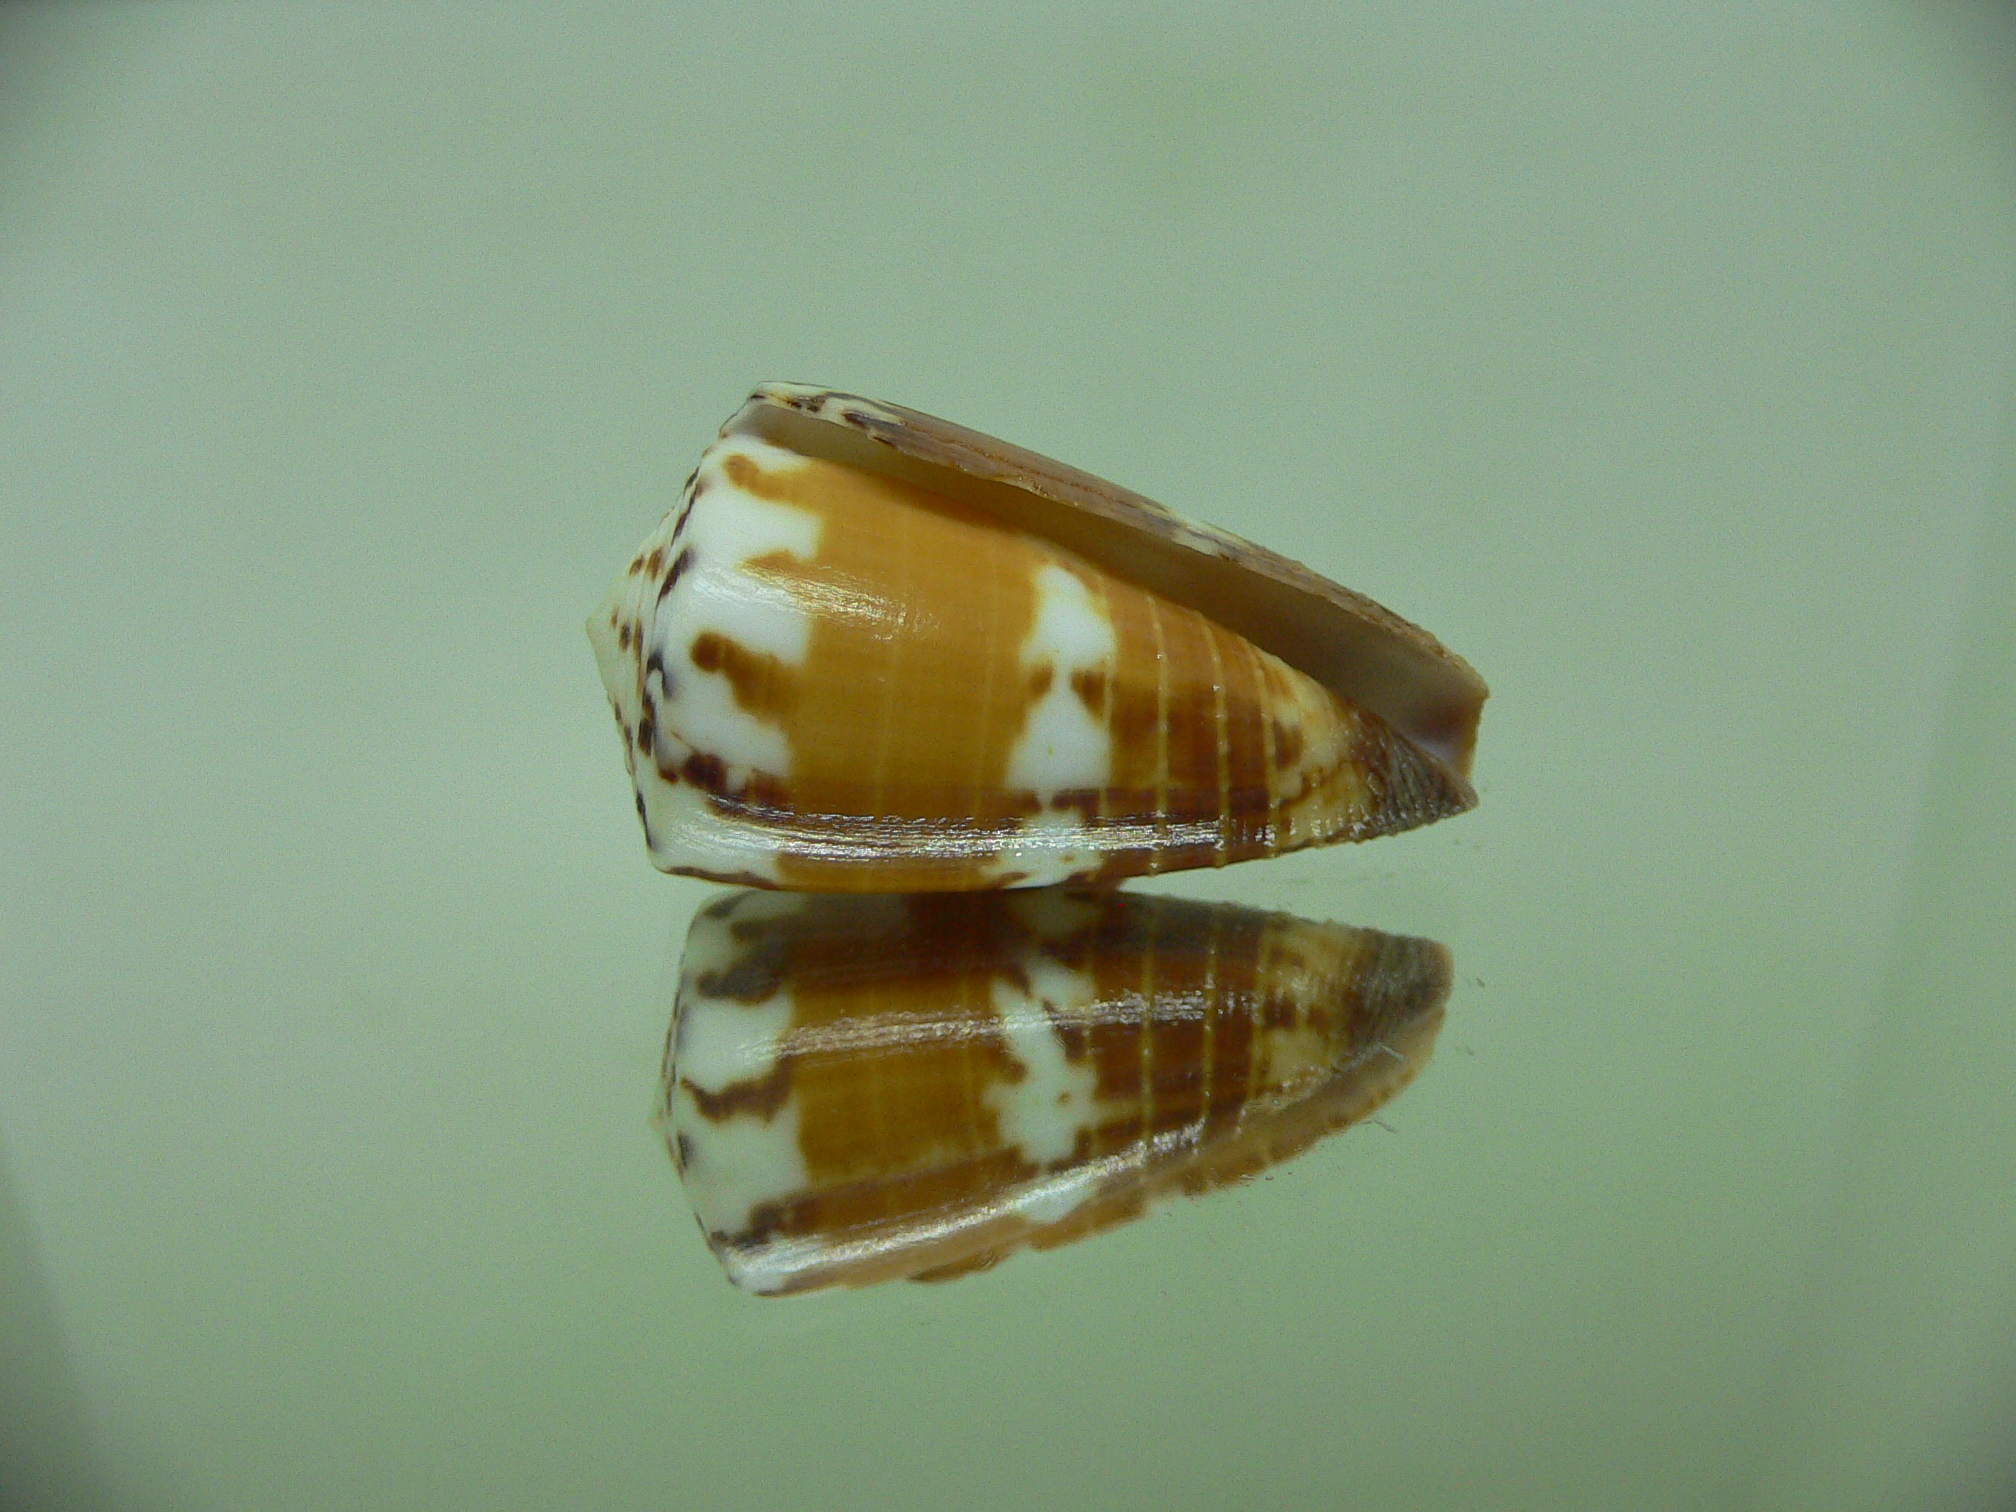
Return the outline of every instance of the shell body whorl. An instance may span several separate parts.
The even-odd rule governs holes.
[[[819,418],[834,396],[780,387],[760,391],[703,457],[678,506],[638,553],[589,628],[626,748],[652,860],[663,869],[775,887],[847,891],[959,890],[1097,880],[1236,861],[1409,828],[1466,808],[1475,800],[1457,764],[1207,612],[1154,585],[1175,518],[1144,502],[1131,514],[1149,571],[1092,559],[1113,552],[1046,521],[1056,502],[929,455],[878,454],[862,427],[872,420],[913,442],[932,434],[921,418],[852,400],[853,426]],[[1229,579],[1262,606],[1243,619],[1287,612],[1245,574]],[[1226,537],[1182,548],[1223,567]]]

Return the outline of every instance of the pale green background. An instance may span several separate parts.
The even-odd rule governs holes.
[[[20,1503],[157,1508],[1561,1509],[2008,1506],[2016,1495],[2016,820],[2016,115],[2011,25],[2000,10],[1918,5],[1021,8],[324,6],[8,8],[0,19],[0,1454]],[[1477,813],[1423,833],[1164,885],[1448,940],[1461,980],[1435,1064],[1390,1113],[1251,1187],[953,1286],[758,1303],[725,1285],[647,1125],[676,944],[702,887],[648,869],[581,622],[746,388],[767,377],[836,384],[992,430],[1280,548],[1431,627],[1490,678]]]

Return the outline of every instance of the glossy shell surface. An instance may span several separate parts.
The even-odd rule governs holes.
[[[764,1295],[903,1278],[940,1279],[987,1267],[1022,1247],[1055,1247],[1142,1214],[1158,1199],[1249,1177],[1372,1112],[1409,1082],[1428,1057],[1450,985],[1449,954],[1437,944],[1217,904],[1122,893],[1032,892],[887,896],[729,894],[702,909],[689,935],[666,1059],[661,1124],[703,1233],[737,1285]]]
[[[1427,635],[1303,569],[1059,465],[917,414],[841,395],[778,385],[758,390],[707,451],[677,507],[639,551],[589,628],[622,736],[651,857],[662,869],[780,888],[850,891],[957,890],[1098,880],[1236,861],[1410,828],[1472,805],[1466,770],[1483,684]]]

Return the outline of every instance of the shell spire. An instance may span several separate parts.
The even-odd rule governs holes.
[[[661,869],[765,886],[832,891],[957,890],[1092,881],[1237,861],[1412,828],[1473,806],[1467,772],[1485,685],[1427,633],[1298,565],[1072,469],[932,417],[828,391],[776,384],[758,389],[706,452],[673,511],[637,554],[588,628],[620,728],[652,859]]]

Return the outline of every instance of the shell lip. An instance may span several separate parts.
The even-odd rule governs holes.
[[[758,385],[720,434],[747,434],[948,491],[1175,601],[1197,609],[1378,716],[1467,787],[1487,685],[1472,667],[1429,633],[1367,597],[1229,532],[1190,521],[1144,496],[1024,448],[915,410],[813,385],[777,382]]]

